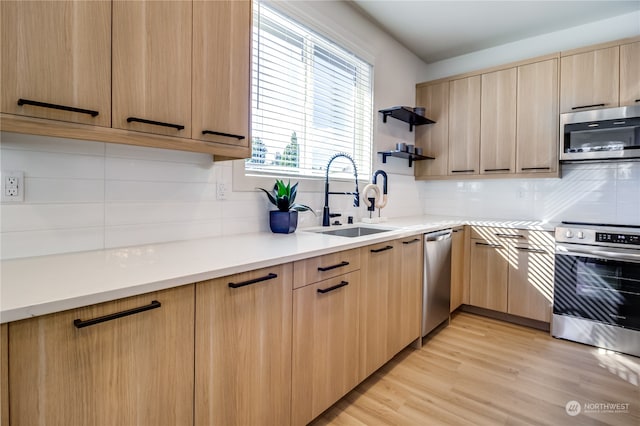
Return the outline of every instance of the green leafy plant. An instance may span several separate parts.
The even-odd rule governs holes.
[[[285,186],[283,180],[276,179],[275,185],[271,191],[268,191],[262,188],[257,188],[266,193],[270,202],[277,207],[279,211],[285,212],[293,210],[298,211],[313,211],[309,206],[301,204],[295,203],[295,199],[297,194],[297,190],[298,182],[291,186],[290,181]]]

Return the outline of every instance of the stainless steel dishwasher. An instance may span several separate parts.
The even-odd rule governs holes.
[[[424,260],[423,291],[422,336],[426,335],[439,325],[449,319],[450,309],[451,275],[451,259],[452,229],[438,231],[424,234]]]

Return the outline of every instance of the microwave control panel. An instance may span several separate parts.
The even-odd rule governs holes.
[[[613,233],[606,233],[596,232],[596,242],[619,244],[640,245],[640,235],[627,234]]]

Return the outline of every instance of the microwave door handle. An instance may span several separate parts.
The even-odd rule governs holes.
[[[577,256],[593,258],[602,258],[616,260],[626,260],[634,262],[640,262],[640,254],[631,253],[614,251],[598,250],[594,250],[584,251],[572,249],[573,250],[569,250],[560,252],[556,252],[556,254],[572,256]]]

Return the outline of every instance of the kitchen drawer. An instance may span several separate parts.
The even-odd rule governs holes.
[[[294,288],[298,288],[323,280],[360,269],[360,251],[357,249],[353,249],[315,257],[295,262],[294,265]]]
[[[549,245],[554,245],[554,237],[552,232],[532,230],[528,230],[511,228],[492,227],[478,226],[471,226],[471,239],[480,239],[492,242],[501,242],[503,243],[510,240],[516,243],[531,243],[531,244],[548,246]]]

